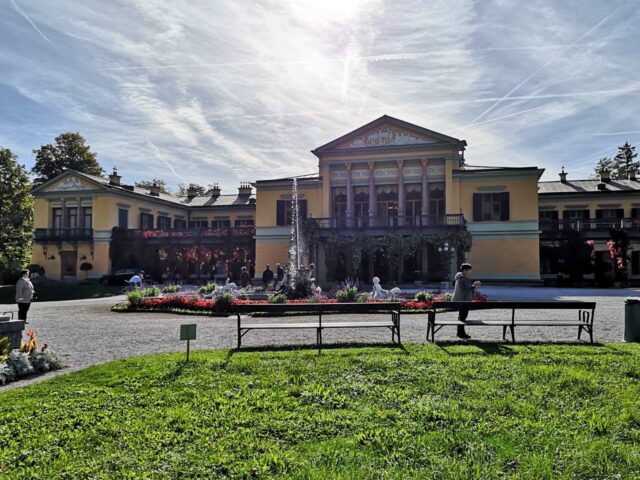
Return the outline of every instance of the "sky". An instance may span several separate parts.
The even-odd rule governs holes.
[[[527,1],[485,0],[384,1],[380,0],[178,0],[96,1],[0,0],[0,147],[11,149],[29,170],[34,162],[32,150],[50,142],[61,132],[76,131],[83,135],[108,173],[114,165],[126,183],[162,177],[172,189],[181,183],[220,183],[223,193],[234,193],[240,182],[317,173],[317,159],[310,151],[385,114],[467,141],[466,161],[472,165],[537,166],[546,169],[542,180],[556,180],[563,165],[570,180],[589,178],[599,157],[614,155],[619,144],[640,144],[640,0]]]

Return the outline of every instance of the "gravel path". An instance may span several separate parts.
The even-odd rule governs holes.
[[[62,373],[66,373],[111,360],[154,353],[185,351],[185,343],[179,341],[179,324],[194,323],[198,324],[197,340],[192,342],[192,349],[213,349],[234,347],[236,340],[236,324],[234,318],[217,318],[155,313],[123,314],[110,312],[110,306],[125,300],[122,296],[99,299],[34,303],[29,313],[30,327],[35,329],[40,341],[44,341],[63,358],[68,368],[38,377],[12,383],[0,390],[26,385]],[[596,341],[622,342],[624,331],[624,297],[640,297],[640,289],[563,289],[508,287],[483,287],[481,291],[493,300],[595,300],[597,304],[594,337]],[[243,346],[252,347],[271,345],[312,345],[315,341],[315,330],[266,331],[250,332],[243,340]],[[327,343],[337,342],[388,343],[391,335],[383,329],[358,329],[354,330],[328,330],[323,333],[323,341]],[[522,341],[576,341],[576,328],[551,328],[519,327],[516,331],[516,339]],[[425,343],[426,315],[403,315],[401,324],[403,342]],[[467,329],[475,340],[498,341],[501,337],[501,328],[478,327]],[[436,335],[438,341],[455,341],[455,327],[446,327]],[[491,316],[491,312],[472,312],[469,318],[478,318],[482,315]],[[0,311],[15,310],[15,305],[0,305]],[[530,310],[526,315],[539,318],[540,314]],[[563,312],[553,313],[554,318],[560,318]],[[576,315],[567,311],[566,315]]]

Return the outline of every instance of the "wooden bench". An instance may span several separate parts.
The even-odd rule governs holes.
[[[322,330],[330,328],[388,328],[392,334],[392,343],[400,345],[400,314],[401,304],[397,302],[382,302],[378,303],[313,303],[291,304],[246,304],[234,306],[237,317],[237,348],[241,349],[242,337],[251,330],[270,329],[316,329],[316,342],[320,352],[322,347]],[[255,323],[242,323],[249,318],[246,314],[257,313],[265,313],[275,315],[286,315],[293,312],[301,314],[317,315],[317,320],[312,321],[294,322],[282,321],[281,317],[277,322]],[[390,313],[390,320],[373,321],[369,320],[357,320],[345,321],[344,319],[327,321],[323,319],[323,315],[352,315],[379,314]]]
[[[503,340],[506,340],[506,332],[508,328],[511,333],[512,341],[515,342],[515,335],[514,331],[516,326],[569,327],[578,327],[578,339],[579,341],[583,330],[589,334],[591,343],[593,343],[593,325],[596,303],[580,301],[554,301],[542,302],[520,301],[489,301],[487,302],[435,302],[428,312],[427,340],[435,341],[435,333],[445,326],[501,326],[503,330]],[[456,319],[438,317],[438,314],[450,311],[459,311],[465,309],[469,311],[494,310],[506,310],[511,314],[496,318],[486,319],[468,319],[464,322]],[[541,315],[539,319],[522,319],[516,317],[516,311],[523,310],[542,310],[546,311],[569,310],[577,310],[577,318],[573,319],[562,318],[558,319]]]

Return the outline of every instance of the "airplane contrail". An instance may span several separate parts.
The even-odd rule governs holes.
[[[165,163],[173,174],[184,183],[189,183],[187,179],[178,174],[177,172],[171,164],[161,153],[158,147],[147,137],[147,143],[151,146],[155,153],[156,157]]]
[[[542,66],[519,83],[508,92],[499,100],[472,120],[471,125],[480,120],[502,103],[503,100],[509,97],[522,86],[530,81],[534,77],[547,68],[547,67],[556,60],[552,58]],[[580,36],[579,38],[572,42],[563,49],[566,49],[577,46],[577,43],[582,40],[621,9],[628,4],[631,0],[627,0],[599,21]]]
[[[49,39],[36,25],[17,4],[15,0],[11,0],[11,2],[14,7],[32,26],[39,34],[41,37],[51,44],[53,43],[49,40]]]
[[[492,118],[484,121],[473,124],[475,126],[486,124],[505,119],[521,115],[522,114],[541,109],[546,107],[548,105],[542,105],[536,107],[497,117]],[[448,134],[465,129],[472,125],[455,128],[446,133]]]

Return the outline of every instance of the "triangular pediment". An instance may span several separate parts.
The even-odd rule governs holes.
[[[86,178],[82,175],[72,171],[67,171],[36,189],[45,192],[61,192],[78,191],[97,190],[103,188],[99,183]]]
[[[351,150],[367,148],[415,146],[435,144],[441,145],[446,144],[460,146],[465,146],[466,142],[398,119],[385,115],[335,140],[315,149],[313,153],[317,155],[328,151],[339,150]]]

